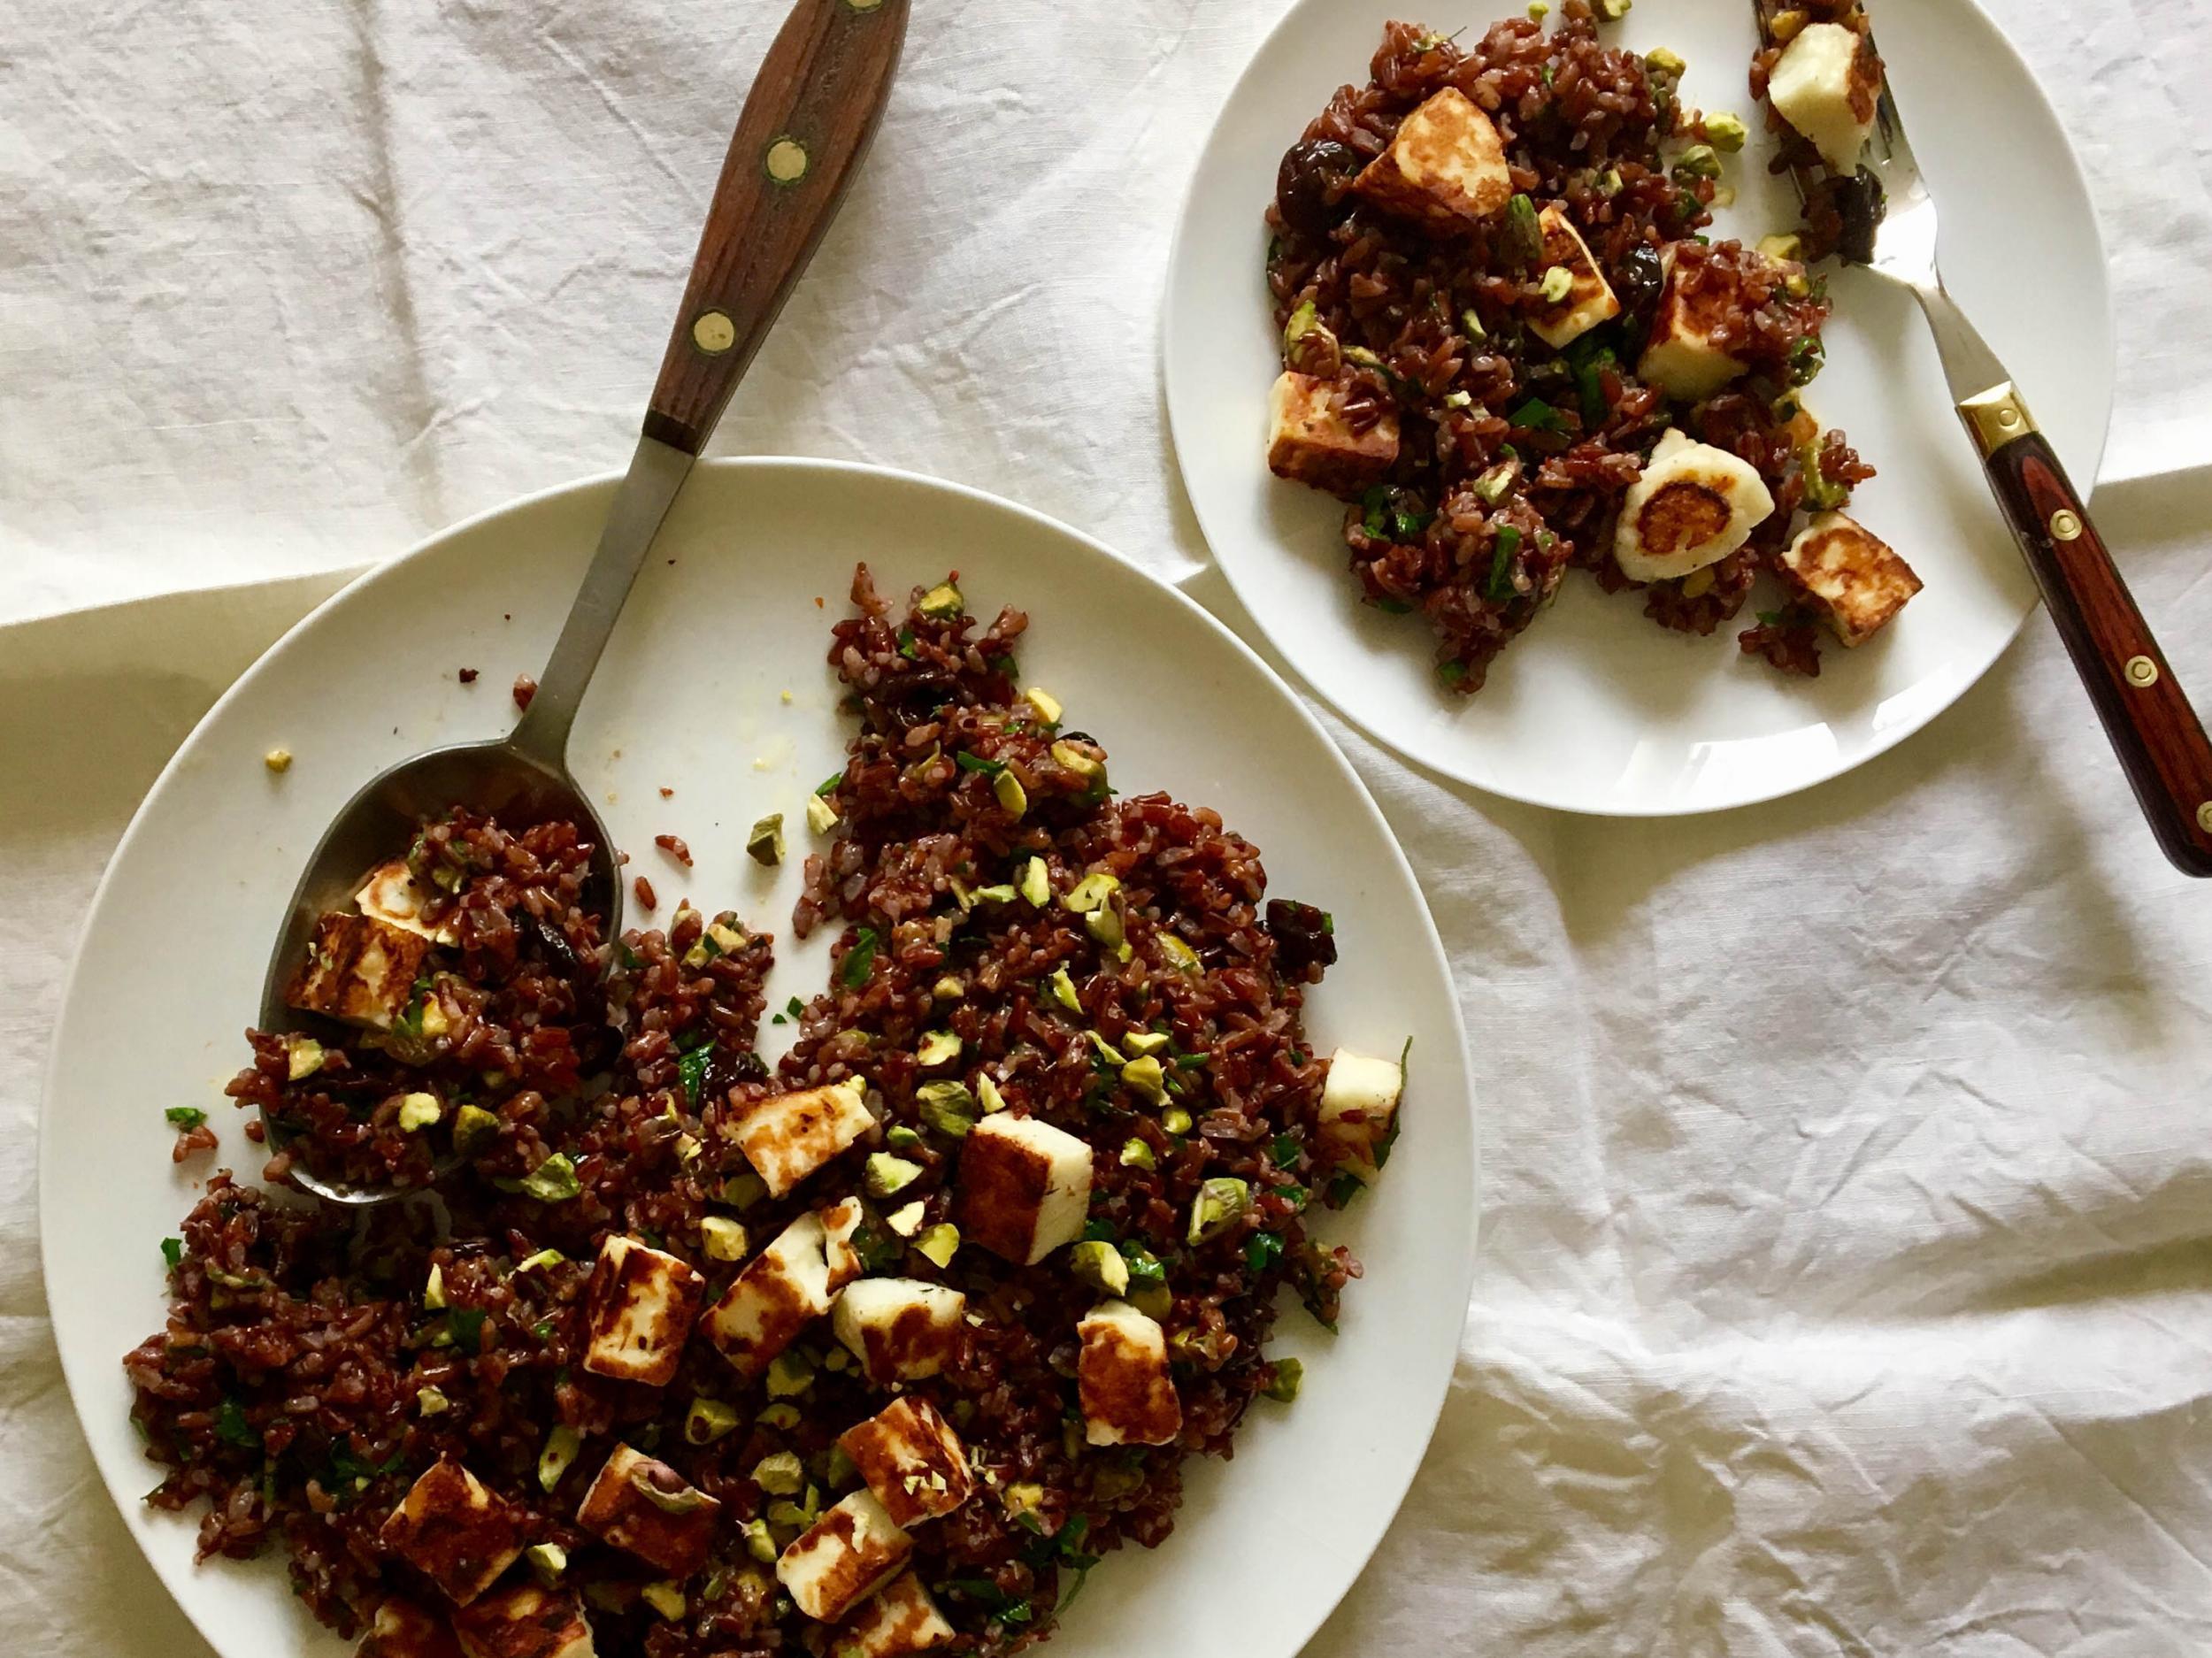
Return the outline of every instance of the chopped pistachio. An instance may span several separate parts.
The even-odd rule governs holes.
[[[1705,115],[1703,123],[1708,139],[1715,149],[1724,153],[1733,153],[1742,150],[1748,139],[1748,129],[1742,118],[1732,112],[1723,111]]]
[[[467,1155],[496,1137],[501,1125],[499,1117],[492,1112],[473,1104],[463,1104],[457,1115],[454,1131],[454,1143],[457,1151]]]
[[[1079,1013],[1083,1010],[1081,1002],[1064,965],[1056,968],[1048,981],[1054,999],[1064,1008],[1071,1012]]]
[[[557,1543],[541,1542],[529,1547],[525,1552],[528,1566],[541,1585],[549,1588],[556,1586],[567,1568],[568,1557],[565,1549]]]
[[[1042,722],[1048,725],[1057,725],[1063,720],[1064,709],[1058,700],[1040,687],[1031,687],[1023,693],[1024,699],[1029,702]]]
[[[1042,1485],[1031,1482],[1018,1482],[1002,1486],[1000,1495],[1008,1514],[1018,1519],[1024,1516],[1035,1516],[1041,1509],[1045,1497]]]
[[[1020,896],[1032,906],[1041,908],[1048,904],[1051,899],[1051,888],[1048,865],[1041,856],[1033,856],[1025,863],[1019,882]]]
[[[1450,391],[1445,394],[1443,401],[1448,409],[1464,410],[1472,407],[1473,399],[1471,393],[1461,389]]]
[[[1156,1155],[1148,1142],[1140,1138],[1133,1137],[1125,1142],[1119,1155],[1119,1162],[1123,1164],[1149,1171],[1156,1167]]]
[[[958,1001],[964,993],[964,988],[957,977],[947,975],[939,979],[932,987],[933,998],[941,1001]]]
[[[960,1245],[960,1235],[956,1227],[949,1223],[941,1223],[926,1229],[915,1241],[917,1250],[941,1270],[949,1267]]]
[[[1778,261],[1797,261],[1801,257],[1803,243],[1800,235],[1793,234],[1765,235],[1756,243],[1756,249],[1763,257]]]
[[[886,1215],[884,1223],[896,1236],[911,1239],[919,1231],[926,1214],[926,1202],[918,1199]]]
[[[1163,930],[1155,933],[1160,952],[1171,966],[1182,973],[1194,975],[1202,970],[1202,963],[1196,952],[1183,940],[1172,933]]]
[[[833,1347],[825,1355],[822,1361],[823,1369],[833,1374],[844,1371],[851,1362],[849,1354],[842,1347]]]
[[[1795,38],[1811,22],[1811,13],[1803,8],[1791,7],[1777,12],[1770,20],[1770,30],[1774,45],[1784,45]]]
[[[280,774],[288,771],[293,760],[293,755],[288,748],[278,747],[265,753],[265,766],[273,773]]]
[[[1173,1308],[1172,1293],[1164,1283],[1132,1287],[1125,1299],[1140,1311],[1156,1320],[1165,1319]]]
[[[1563,303],[1573,292],[1573,273],[1566,266],[1555,265],[1546,269],[1540,281],[1540,295],[1548,304]]]
[[[794,1397],[803,1394],[810,1389],[814,1381],[814,1367],[805,1355],[795,1349],[787,1349],[772,1361],[765,1376],[766,1390],[772,1400]]]
[[[442,1265],[434,1262],[429,1267],[423,1294],[423,1304],[426,1310],[436,1311],[445,1309],[448,1305]]]
[[[1061,899],[1062,906],[1071,913],[1088,914],[1103,907],[1120,885],[1118,877],[1100,871],[1086,876]]]
[[[319,1071],[324,1061],[325,1051],[321,1044],[313,1038],[292,1032],[285,1037],[288,1056],[288,1075],[290,1081],[300,1081]]]
[[[886,1131],[886,1143],[895,1150],[908,1150],[921,1146],[924,1142],[921,1135],[912,1128],[904,1125],[895,1125]]]
[[[1017,774],[1010,768],[996,774],[993,779],[994,794],[1002,810],[1018,818],[1025,813],[1028,802],[1026,792]]]
[[[513,1270],[516,1275],[565,1263],[566,1258],[559,1250],[549,1247],[538,1250],[517,1263]]]
[[[946,1063],[957,1057],[962,1050],[962,1040],[954,1032],[941,1030],[926,1032],[916,1054],[917,1063],[925,1069]]]
[[[779,1557],[779,1550],[767,1522],[760,1517],[747,1523],[742,1531],[748,1553],[761,1564],[773,1564]]]
[[[1664,74],[1678,77],[1686,73],[1686,64],[1680,56],[1669,49],[1661,48],[1646,54],[1645,62],[1647,69]]]
[[[761,1201],[766,1194],[765,1183],[757,1173],[749,1170],[727,1178],[723,1182],[720,1193],[721,1201],[730,1204],[742,1212]]]
[[[1722,168],[1717,151],[1711,144],[1692,144],[1684,150],[1672,164],[1671,173],[1677,180],[1685,182],[1700,179],[1717,180],[1721,177]]]
[[[995,1080],[987,1072],[978,1076],[975,1093],[984,1115],[995,1114],[1007,1109],[1007,1102]]]
[[[979,1117],[979,1102],[966,1085],[954,1079],[923,1084],[916,1089],[917,1107],[926,1125],[953,1139],[963,1139]]]
[[[1500,463],[1489,468],[1476,480],[1472,487],[1474,493],[1488,505],[1499,504],[1509,491],[1517,470],[1514,463],[1509,461]]]
[[[695,1136],[687,1132],[679,1135],[674,1144],[674,1148],[680,1163],[687,1168],[698,1161],[703,1153],[703,1142]]]
[[[1088,788],[1095,794],[1105,787],[1107,773],[1103,764],[1065,741],[1055,741],[1049,751],[1052,758],[1065,770],[1084,779]]]
[[[920,614],[940,619],[953,619],[962,614],[965,608],[964,596],[956,586],[949,580],[925,592],[917,607]]]
[[[1070,1254],[1071,1269],[1079,1280],[1111,1296],[1119,1296],[1127,1290],[1130,1277],[1126,1263],[1114,1245],[1100,1240],[1083,1240],[1072,1246]]]
[[[1738,199],[1738,192],[1733,185],[1723,183],[1716,187],[1710,205],[1717,209],[1726,209],[1733,206]]]
[[[450,1409],[450,1401],[442,1390],[434,1386],[424,1386],[417,1394],[417,1408],[419,1415],[426,1417],[442,1414]]]
[[[808,796],[804,810],[810,827],[817,835],[826,835],[833,831],[840,820],[834,806],[825,797],[817,794]]]
[[[1287,357],[1298,342],[1310,334],[1322,328],[1317,318],[1317,309],[1313,300],[1308,299],[1296,307],[1286,320],[1282,335],[1282,349]]]
[[[765,1515],[772,1525],[791,1532],[801,1531],[812,1524],[818,1516],[813,1506],[782,1498],[768,1505]]]
[[[1144,1030],[1128,1032],[1122,1040],[1121,1046],[1129,1053],[1141,1056],[1153,1055],[1161,1053],[1168,1048],[1171,1039],[1168,1033]]]
[[[684,1425],[684,1438],[690,1445],[702,1446],[716,1442],[734,1431],[740,1424],[739,1414],[733,1407],[724,1401],[697,1395],[688,1407]]]
[[[710,1216],[703,1218],[700,1223],[704,1251],[711,1260],[728,1262],[742,1260],[748,1253],[749,1240],[746,1227],[740,1222],[725,1217]]]
[[[534,1172],[520,1182],[523,1193],[546,1201],[565,1201],[577,1196],[581,1189],[571,1160],[562,1154],[553,1154],[542,1162]]]
[[[787,1432],[798,1425],[802,1419],[802,1415],[795,1406],[787,1403],[773,1403],[758,1412],[755,1419],[759,1424],[780,1432]]]
[[[889,1153],[872,1153],[865,1159],[864,1180],[869,1195],[879,1200],[892,1195],[912,1183],[923,1172],[921,1165]]]
[[[1204,1180],[1194,1202],[1186,1240],[1194,1247],[1222,1234],[1247,1212],[1251,1199],[1248,1183],[1236,1178],[1217,1177]]]
[[[1120,913],[1110,904],[1087,913],[1084,917],[1087,931],[1094,940],[1110,949],[1118,950],[1126,943],[1125,925]]]
[[[1193,1128],[1193,1119],[1190,1113],[1181,1106],[1171,1105],[1162,1113],[1160,1120],[1164,1129],[1171,1135],[1187,1135]]]
[[[1596,8],[1599,16],[1607,20],[1617,21],[1624,18],[1632,7],[1633,0],[1596,0]]]
[[[1594,183],[1595,189],[1601,196],[1609,199],[1618,196],[1624,186],[1624,180],[1617,168],[1609,168],[1598,176]]]
[[[1164,1067],[1157,1057],[1148,1055],[1132,1060],[1124,1067],[1121,1074],[1123,1082],[1156,1105],[1161,1103],[1167,1098]]]
[[[1116,1067],[1124,1066],[1127,1062],[1126,1057],[1102,1034],[1094,1030],[1085,1032],[1086,1037],[1101,1057]]]
[[[541,1490],[549,1493],[555,1489],[581,1448],[581,1436],[575,1427],[564,1424],[555,1426],[549,1433],[537,1464],[537,1477]]]
[[[762,1458],[751,1470],[751,1478],[764,1491],[772,1495],[795,1496],[803,1491],[805,1482],[805,1471],[801,1458],[791,1451],[780,1451]]]
[[[764,866],[773,867],[781,864],[786,849],[782,813],[777,812],[761,817],[755,823],[747,838],[746,848],[748,855]]]
[[[1302,1379],[1302,1362],[1294,1357],[1286,1357],[1275,1362],[1273,1378],[1263,1390],[1265,1396],[1273,1401],[1287,1403],[1297,1398]]]
[[[683,1618],[687,1608],[687,1598],[681,1589],[673,1582],[661,1580],[645,1585],[639,1592],[641,1599],[664,1620],[673,1622]]]
[[[974,902],[997,903],[1010,903],[1018,896],[1017,890],[1012,884],[1002,883],[981,887],[975,890],[972,895]]]
[[[435,1095],[426,1092],[411,1092],[403,1097],[396,1117],[403,1132],[418,1132],[437,1123],[443,1117],[442,1107]]]

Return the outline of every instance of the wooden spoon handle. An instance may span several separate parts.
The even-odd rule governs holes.
[[[712,200],[683,301],[644,420],[644,434],[695,456],[700,452],[733,390],[828,226],[882,115],[906,30],[910,0],[798,0],[767,54],[740,116]]]
[[[2212,877],[2212,741],[2143,618],[2078,492],[2016,394],[2007,386],[1961,407],[1981,449],[1990,482],[2154,833],[2171,863],[2192,877]]]

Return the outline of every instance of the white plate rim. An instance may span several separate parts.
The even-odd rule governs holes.
[[[1961,679],[1940,701],[1879,733],[1824,772],[1745,789],[1713,802],[1594,802],[1476,775],[1433,753],[1421,753],[1380,722],[1348,705],[1300,670],[1291,654],[1279,647],[1248,602],[1246,587],[1258,573],[1247,566],[1240,584],[1240,561],[1222,559],[1202,493],[1190,487],[1184,418],[1179,417],[1178,378],[1172,369],[1179,315],[1179,280],[1201,173],[1233,108],[1279,38],[1299,25],[1302,15],[1328,0],[1295,0],[1258,41],[1210,122],[1171,234],[1156,341],[1165,418],[1179,482],[1216,567],[1301,687],[1410,765],[1500,798],[1578,816],[1639,821],[1721,814],[1769,803],[1825,786],[1872,761],[1925,729],[1981,682],[2044,608],[2039,596],[2028,605],[1985,661]],[[2008,59],[2012,68],[2035,93],[2041,114],[2061,135],[2070,186],[2084,202],[2097,266],[2109,272],[2108,249],[2090,179],[2078,149],[2032,65],[1982,0],[1947,0],[1968,14]],[[2092,496],[2108,448],[2114,402],[2109,396],[2097,431],[2085,497]],[[2117,311],[2109,280],[2102,281],[2103,322],[2108,341],[2113,339]]]
[[[1455,1284],[1459,1324],[1452,1346],[1463,1335],[1478,1260],[1482,1192],[1480,1111],[1458,988],[1425,894],[1402,845],[1363,779],[1310,706],[1269,663],[1210,612],[1157,574],[1092,535],[1048,515],[975,487],[900,468],[809,457],[750,456],[702,458],[696,465],[722,473],[790,469],[824,478],[868,477],[945,494],[1020,521],[1030,531],[1060,538],[1135,575],[1187,613],[1271,687],[1290,715],[1319,743],[1390,854],[1389,869],[1414,901],[1430,964],[1441,984],[1457,1061],[1455,1094],[1468,1129],[1467,1201],[1463,1216],[1447,1220],[1460,1232],[1450,1281]],[[297,634],[344,602],[389,578],[403,564],[454,541],[481,532],[503,518],[609,486],[623,474],[611,471],[581,476],[503,502],[429,534],[404,551],[360,572],[301,617],[211,704],[157,774],[102,870],[66,970],[42,1082],[36,1179],[41,1288],[50,1309],[57,1293],[48,1224],[56,1114],[51,1110],[94,923],[114,874],[148,821],[148,808],[190,756],[196,739],[234,702],[248,695],[266,664]],[[173,1580],[173,1567],[148,1550],[120,1488],[99,1454],[104,1427],[89,1414],[98,1390],[84,1386],[86,1355],[75,1362],[58,1339],[55,1345],[69,1398],[105,1495],[123,1511],[126,1530],[173,1604],[212,1649],[225,1650],[218,1633]],[[1418,1474],[1450,1392],[1455,1366],[1448,1362],[1428,1383],[1418,1447],[1390,1495],[1388,1512],[1356,1559],[1348,1559],[1333,1591],[1317,1599],[1286,1658],[1308,1644],[1367,1567]]]

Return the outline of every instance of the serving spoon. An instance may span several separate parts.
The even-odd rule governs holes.
[[[742,109],[716,187],[680,311],[642,422],[642,433],[570,613],[521,720],[504,740],[438,748],[402,761],[368,781],[344,806],[318,843],[295,889],[264,985],[259,1028],[279,1032],[304,1023],[286,1003],[284,990],[304,959],[319,917],[348,908],[366,873],[411,843],[423,819],[460,806],[517,825],[565,819],[587,826],[592,841],[584,902],[604,916],[610,939],[622,931],[620,864],[608,828],[571,773],[568,754],[572,723],[638,572],[704,443],[834,215],[882,115],[904,37],[911,0],[798,0],[770,49]],[[334,1182],[296,1161],[290,1178],[323,1200],[364,1208],[421,1188]],[[266,1143],[280,1148],[279,1128],[262,1112]],[[450,1154],[436,1165],[442,1176],[459,1161]]]

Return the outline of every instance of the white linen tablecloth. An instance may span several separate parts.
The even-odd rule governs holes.
[[[1518,809],[1441,785],[1340,729],[1420,871],[1455,965],[1486,1098],[1483,1263],[1455,1385],[1425,1470],[1374,1565],[1312,1649],[1317,1658],[1497,1649],[1553,1658],[1906,1654],[1957,1658],[2162,1658],[2212,1649],[2212,898],[2157,857],[2049,630],[2039,621],[1980,687],[1919,739],[1839,782],[1778,805],[1686,823],[1604,823]],[[136,1555],[91,1470],[61,1386],[38,1282],[32,1147],[48,1032],[83,902],[132,808],[173,745],[237,672],[340,577],[451,519],[625,457],[735,105],[782,5],[348,4],[84,8],[17,6],[0,42],[0,1622],[15,1650],[71,1658],[173,1658],[204,1651]],[[886,131],[838,226],[726,421],[717,449],[846,456],[932,472],[1015,496],[1096,533],[1241,620],[1211,574],[1164,447],[1154,332],[1169,227],[1204,126],[1282,0],[1127,0],[1116,6],[924,0]],[[2200,0],[1992,0],[2056,98],[2095,181],[2120,296],[2122,400],[2098,510],[2184,677],[2212,693],[2212,474],[2113,484],[2212,457],[2212,59]]]

